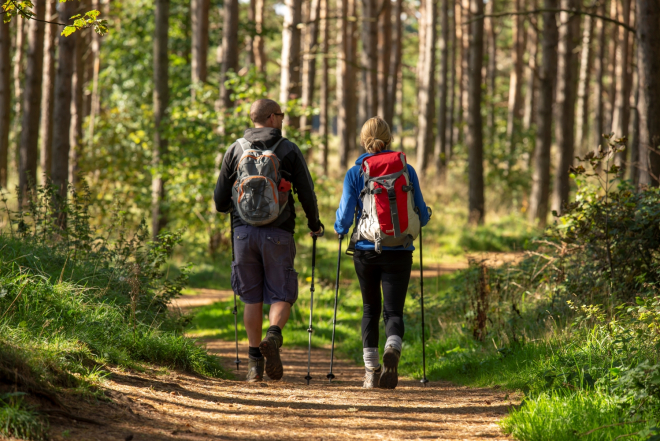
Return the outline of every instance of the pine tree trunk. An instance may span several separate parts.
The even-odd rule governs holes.
[[[92,32],[92,48],[91,46],[93,60],[92,75],[91,74],[92,85],[91,102],[87,141],[91,151],[94,141],[96,119],[100,114],[101,109],[100,104],[100,100],[99,79],[101,59],[100,60],[101,44],[101,38],[96,32]],[[99,0],[93,0],[93,9],[98,10],[105,9],[99,4]]]
[[[357,45],[359,38],[359,32],[357,20],[357,6],[358,0],[349,0],[349,4],[348,15],[352,18],[349,24],[349,67],[347,80],[349,93],[348,100],[348,114],[350,115],[348,119],[348,132],[349,148],[351,152],[357,152],[359,148],[357,141],[357,119],[353,116],[358,115],[357,87],[358,83],[357,78],[358,67],[360,61],[357,54]]]
[[[320,22],[321,28],[321,42],[322,66],[320,92],[320,129],[319,133],[322,144],[322,165],[324,174],[326,177],[328,173],[329,133],[329,106],[328,102],[329,96],[329,66],[328,55],[329,47],[328,40],[329,34],[328,30],[329,4],[329,0],[321,0]]]
[[[16,135],[19,125],[22,121],[21,114],[22,106],[23,76],[25,69],[24,61],[26,36],[28,25],[23,17],[19,15],[15,20],[17,26],[15,39],[14,58],[13,72],[14,90],[14,104],[13,127],[14,134]]]
[[[608,99],[606,102],[606,116],[605,127],[608,132],[610,131],[613,125],[613,115],[615,107],[617,85],[616,68],[618,61],[618,48],[619,34],[620,30],[618,25],[614,24],[609,24],[611,30],[608,53],[607,70],[610,82],[607,92]],[[610,0],[610,17],[618,17],[618,0]]]
[[[631,138],[629,142],[630,158],[630,165],[628,169],[628,177],[632,182],[634,187],[637,188],[639,184],[640,172],[639,164],[640,136],[639,109],[639,82],[637,69],[635,69],[633,73],[633,90],[634,92],[631,97],[631,122],[630,127]]]
[[[35,0],[34,5],[35,19],[28,22],[28,42],[27,65],[24,87],[22,124],[19,148],[19,189],[22,196],[26,193],[28,186],[36,186],[38,154],[39,125],[42,85],[44,46],[44,23],[46,8],[46,0]]]
[[[305,28],[303,67],[302,88],[302,98],[301,102],[304,112],[313,106],[316,75],[316,68],[318,48],[318,39],[320,23],[319,17],[320,15],[320,0],[311,0],[309,11],[308,25]],[[312,116],[308,116],[304,113],[300,119],[300,125],[302,133],[309,133],[312,129]]]
[[[223,38],[222,41],[222,60],[220,90],[220,97],[221,103],[225,110],[230,109],[233,105],[233,100],[231,96],[232,91],[226,87],[227,73],[230,71],[236,71],[238,67],[238,56],[239,52],[238,41],[238,31],[239,9],[238,0],[225,0],[224,5]],[[286,101],[280,105],[286,106]]]
[[[73,93],[71,105],[71,119],[70,142],[71,146],[70,151],[68,179],[70,183],[77,187],[79,180],[80,165],[79,163],[82,156],[82,149],[83,145],[82,138],[82,124],[84,112],[83,107],[84,66],[83,55],[85,48],[85,41],[83,33],[80,31],[68,38],[75,38],[74,77],[73,75],[72,84]]]
[[[71,115],[72,87],[72,79],[74,74],[76,45],[74,38],[58,35],[58,55],[53,114],[53,136],[51,177],[53,185],[57,187],[61,198],[66,199],[67,193],[67,183],[69,166]],[[63,22],[68,22],[69,18],[77,13],[77,4],[73,2],[58,3],[58,17]],[[64,225],[66,221],[65,214],[59,212],[57,221],[60,226]]]
[[[487,85],[489,101],[488,113],[489,138],[491,143],[494,142],[495,130],[496,126],[495,121],[495,97],[496,89],[497,67],[497,41],[495,29],[496,23],[495,18],[490,18],[485,22],[488,45],[488,66]],[[495,0],[490,0],[486,6],[486,14],[493,14]]]
[[[168,141],[164,134],[163,119],[165,118],[169,101],[169,73],[168,50],[169,28],[169,18],[170,0],[156,0],[155,31],[153,53],[154,51],[154,90],[153,94],[154,112],[154,143],[152,151],[152,166],[155,170],[152,180],[152,236],[155,241],[158,235],[167,223],[167,214],[164,207],[165,191],[165,182],[161,171],[167,164]]]
[[[459,140],[464,139],[468,128],[469,96],[470,95],[469,88],[470,75],[469,68],[469,55],[470,57],[469,44],[472,37],[470,34],[471,30],[471,25],[465,25],[462,34],[463,38],[462,45],[463,46],[462,55],[461,83],[460,112],[461,119],[459,121],[459,125],[464,121],[463,129],[459,134]],[[463,4],[463,14],[462,19],[463,23],[469,22],[472,18],[470,7],[471,0],[462,0]]]
[[[639,91],[640,156],[640,178],[639,182],[640,186],[648,185],[656,187],[660,185],[660,78],[660,32],[658,32],[658,23],[660,23],[660,0],[637,0],[636,20],[637,24]]]
[[[448,57],[449,53],[448,48],[449,33],[448,0],[440,0],[440,11],[441,29],[439,41],[440,65],[440,69],[438,87],[438,98],[439,104],[437,118],[437,132],[434,155],[435,159],[436,177],[439,179],[444,179],[446,172],[445,168],[446,164],[446,158],[445,153],[447,145],[447,123],[449,118],[447,113],[448,93]]]
[[[575,140],[574,136],[575,120],[575,107],[577,94],[576,85],[578,60],[576,50],[578,46],[580,26],[580,18],[577,14],[572,16],[566,12],[560,12],[560,23],[567,23],[560,27],[559,33],[557,94],[556,101],[556,140],[558,148],[558,158],[553,189],[552,209],[561,214],[564,206],[568,201],[570,186],[570,174],[569,169],[573,165]],[[578,5],[578,0],[561,0],[561,9],[575,9]]]
[[[390,66],[392,43],[392,15],[391,0],[381,0],[383,5],[378,16],[378,69],[377,78],[379,91],[377,96],[379,96],[377,114],[384,118],[391,125],[393,120],[388,116],[388,109],[391,105],[387,101],[389,90]]]
[[[462,138],[460,127],[463,120],[462,98],[463,94],[463,80],[464,70],[463,61],[464,57],[463,38],[463,10],[461,4],[462,0],[454,0],[454,16],[455,24],[454,56],[453,64],[455,67],[455,76],[454,81],[456,90],[455,93],[455,103],[452,102],[453,111],[452,118],[455,119],[455,124],[452,124],[452,142],[460,143]]]
[[[402,51],[402,42],[403,30],[401,16],[403,12],[403,0],[396,0],[394,11],[393,30],[391,41],[390,63],[388,79],[388,91],[386,96],[384,117],[386,121],[394,123],[395,113],[395,109],[397,98],[398,83],[401,69]]]
[[[585,154],[588,148],[590,115],[589,114],[589,93],[590,77],[593,55],[592,57],[591,45],[594,29],[594,20],[589,16],[584,16],[584,27],[582,37],[582,44],[580,58],[579,79],[577,97],[578,102],[577,106],[576,137],[576,151],[577,155],[581,156]]]
[[[378,107],[378,26],[377,4],[376,0],[362,0],[363,9],[362,32],[362,49],[361,54],[362,76],[362,83],[364,88],[365,98],[362,104],[364,107],[362,111],[364,120],[377,115]],[[360,121],[361,125],[365,121]]]
[[[616,138],[628,137],[630,110],[629,106],[631,85],[629,81],[628,71],[629,47],[629,31],[624,28],[619,30],[619,39],[617,47],[617,57],[619,61],[616,66],[616,95],[614,107],[612,130]],[[625,24],[629,24],[630,20],[630,12],[631,0],[621,0],[618,19]],[[627,149],[618,153],[615,159],[615,164],[621,168],[621,172],[625,173]]]
[[[602,136],[605,131],[605,89],[603,80],[607,69],[606,64],[606,27],[603,20],[596,20],[597,45],[598,51],[594,61],[594,76],[595,80],[594,89],[594,94],[595,102],[594,109],[595,117],[593,133],[591,141],[592,145],[587,149],[590,151],[596,150],[603,140]],[[605,15],[605,4],[602,3],[598,11],[600,15]]]
[[[425,39],[424,48],[423,65],[421,81],[418,87],[418,103],[419,107],[417,132],[417,167],[422,173],[426,171],[434,142],[433,133],[433,124],[435,109],[435,60],[436,38],[436,0],[426,0],[424,11],[425,15],[424,23],[425,29],[423,34]]]
[[[8,166],[9,137],[11,128],[11,73],[11,43],[10,24],[0,20],[0,187],[7,188]]]
[[[507,140],[509,144],[509,153],[513,156],[515,149],[515,128],[516,122],[520,119],[523,100],[522,99],[522,87],[523,59],[526,41],[526,35],[524,27],[524,17],[521,15],[513,17],[513,43],[512,60],[513,66],[510,77],[507,124]],[[523,11],[522,0],[515,0],[515,6],[517,11]]]
[[[302,0],[285,0],[286,10],[284,18],[284,23],[282,40],[281,67],[280,98],[280,105],[285,108],[289,100],[300,97],[300,67],[301,31],[297,26],[302,20]],[[284,121],[284,125],[296,128],[299,126],[299,118],[293,117],[287,114]]]
[[[537,126],[537,143],[534,156],[533,185],[530,197],[529,218],[530,222],[537,221],[540,227],[545,227],[547,220],[549,200],[550,180],[550,155],[552,142],[553,100],[553,92],[557,67],[558,28],[554,12],[543,12],[542,63],[539,78],[539,106]],[[544,0],[544,9],[558,9],[558,0]]]
[[[483,52],[483,40],[484,22],[483,18],[474,21],[470,24],[469,41],[469,67],[468,75],[469,80],[467,89],[468,101],[466,144],[468,152],[469,198],[469,223],[474,224],[483,224],[485,215],[484,198],[483,153],[483,129],[481,111],[481,95]],[[470,0],[470,11],[473,18],[484,14],[483,0]]]
[[[209,39],[209,20],[210,0],[191,0],[192,42],[192,56],[191,65],[192,85],[194,86],[207,81],[207,66]],[[193,100],[195,98],[196,90],[193,86],[192,91]]]
[[[537,91],[537,78],[539,43],[537,30],[532,26],[528,26],[527,46],[528,62],[525,67],[526,83],[525,100],[523,116],[523,127],[525,131],[529,131],[535,118],[535,107]],[[537,9],[537,4],[536,0],[533,1],[529,9]]]
[[[452,157],[455,129],[454,125],[456,104],[455,106],[456,96],[457,65],[456,61],[458,40],[457,39],[457,23],[458,17],[454,14],[454,19],[450,21],[451,51],[450,55],[451,59],[450,67],[451,73],[449,80],[448,91],[449,96],[448,98],[449,104],[447,130],[447,142],[444,154],[447,168]],[[457,0],[453,1],[457,4]]]
[[[266,0],[256,0],[255,7],[255,29],[257,34],[254,39],[253,43],[253,47],[255,64],[259,72],[265,72],[267,58],[264,49],[264,38],[262,35],[263,30],[264,14]]]
[[[349,73],[350,67],[349,60],[350,56],[349,47],[349,24],[347,18],[349,0],[337,0],[338,12],[339,19],[337,20],[338,26],[337,38],[338,54],[336,66],[336,84],[337,116],[337,131],[339,146],[339,165],[341,170],[345,171],[348,165],[348,157],[350,149],[348,121],[349,117]]]
[[[250,31],[246,37],[246,45],[245,49],[247,60],[247,65],[251,66],[255,64],[255,50],[254,52],[255,36]],[[247,19],[250,24],[254,24],[256,21],[256,0],[249,0],[248,9]]]

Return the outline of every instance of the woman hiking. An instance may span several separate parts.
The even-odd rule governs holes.
[[[364,388],[375,388],[394,389],[398,383],[398,365],[401,354],[404,331],[403,311],[411,272],[414,239],[419,233],[420,227],[426,225],[429,219],[428,209],[424,201],[416,173],[412,166],[406,164],[404,154],[390,150],[392,138],[388,124],[381,117],[373,117],[365,123],[360,134],[361,144],[367,152],[358,158],[355,166],[348,170],[344,182],[342,198],[336,214],[335,232],[340,235],[347,235],[355,217],[357,224],[351,238],[355,270],[360,283],[363,301],[362,333],[365,368]],[[379,321],[382,309],[387,338],[382,367],[379,361]]]

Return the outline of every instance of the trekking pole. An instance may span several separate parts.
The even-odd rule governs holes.
[[[423,269],[424,271],[423,262],[423,245],[422,232],[424,228],[420,227],[420,236],[419,234],[420,242],[420,284],[421,298],[420,300],[421,304],[422,326],[422,336],[423,374],[423,378],[420,382],[425,386],[429,381],[426,376],[425,346],[425,324],[424,301],[424,280]],[[432,211],[430,207],[428,208],[429,214],[429,220],[432,215]]]
[[[237,323],[237,302],[236,293],[234,290],[234,306],[233,311],[235,326],[235,332],[236,354],[236,358],[235,362],[237,371],[239,370],[239,366],[241,362],[239,358],[238,338]],[[232,257],[232,264],[235,260],[234,243],[234,235],[233,216],[234,215],[230,214],[231,230],[231,235]]]
[[[312,235],[313,243],[312,266],[311,284],[310,291],[310,312],[308,334],[308,364],[307,375],[305,378],[307,382],[307,385],[309,385],[312,378],[310,374],[311,360],[311,342],[313,330],[313,326],[312,322],[313,316],[313,307],[315,287],[314,286],[315,264],[316,253],[317,237],[316,235]]]
[[[335,377],[333,373],[334,349],[335,338],[336,322],[337,311],[338,301],[339,281],[340,273],[340,266],[342,250],[342,241],[344,237],[344,234],[339,234],[339,246],[337,267],[336,284],[335,300],[334,305],[333,324],[332,339],[331,351],[330,372],[325,376],[329,379],[330,383]]]

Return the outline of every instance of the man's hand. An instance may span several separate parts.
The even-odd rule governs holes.
[[[321,227],[318,231],[314,232],[310,232],[309,235],[312,237],[323,237],[324,233],[324,227],[322,224]]]

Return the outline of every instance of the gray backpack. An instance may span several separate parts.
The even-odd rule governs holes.
[[[262,226],[274,222],[283,211],[288,201],[289,191],[280,191],[279,188],[281,179],[280,162],[275,153],[276,149],[285,138],[282,138],[268,150],[261,150],[243,138],[236,140],[243,152],[239,160],[236,172],[236,180],[232,189],[232,197],[236,212],[245,223],[254,226]]]

